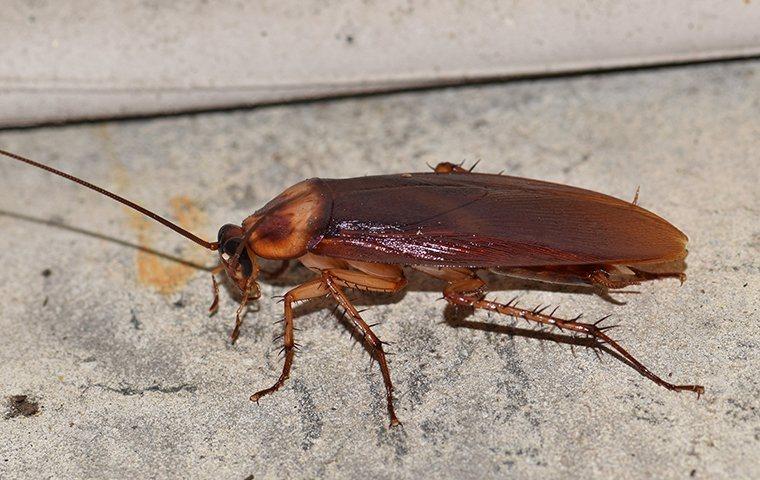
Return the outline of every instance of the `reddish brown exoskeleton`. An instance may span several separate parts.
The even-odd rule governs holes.
[[[617,288],[665,277],[686,278],[682,272],[688,238],[664,219],[632,203],[595,192],[569,186],[509,176],[474,173],[451,163],[440,163],[433,172],[373,176],[343,179],[308,179],[289,188],[237,225],[223,225],[215,242],[207,242],[167,220],[123,198],[70,175],[1,149],[1,154],[48,171],[102,193],[145,214],[210,250],[219,251],[221,266],[243,295],[232,337],[234,342],[240,331],[242,309],[249,300],[259,298],[257,258],[298,261],[316,273],[315,277],[284,294],[284,366],[277,383],[250,396],[254,402],[280,388],[289,376],[295,349],[293,303],[328,295],[344,308],[379,364],[385,385],[387,406],[392,425],[399,424],[393,405],[393,388],[382,342],[373,332],[346,295],[346,288],[380,292],[396,292],[406,285],[403,267],[410,267],[444,281],[443,296],[452,304],[487,310],[588,336],[599,346],[605,344],[629,362],[640,373],[665,388],[703,393],[702,385],[673,385],[653,373],[605,333],[605,327],[572,319],[562,319],[542,309],[529,310],[485,298],[486,283],[477,275],[482,270],[548,282]],[[212,310],[219,301],[215,278]]]

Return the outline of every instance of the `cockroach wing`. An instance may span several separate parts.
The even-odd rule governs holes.
[[[415,173],[338,179],[322,179],[327,195],[332,195],[332,211],[326,228],[312,240],[308,251],[320,255],[382,263],[416,265],[490,268],[488,267],[659,263],[682,259],[686,254],[687,236],[662,218],[634,204],[592,191],[553,183],[500,175]]]

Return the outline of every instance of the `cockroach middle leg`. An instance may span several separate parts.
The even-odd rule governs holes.
[[[284,305],[284,329],[283,338],[284,342],[283,351],[285,355],[284,363],[282,372],[276,383],[270,387],[257,392],[250,397],[250,400],[258,402],[259,398],[274,392],[283,386],[285,381],[289,376],[293,361],[295,344],[294,337],[294,317],[292,304],[297,301],[320,297],[329,293],[320,277],[302,284],[287,292],[284,297],[283,301]]]
[[[393,271],[398,271],[398,276],[380,277],[360,271],[335,268],[322,270],[320,277],[305,283],[286,293],[284,297],[284,344],[285,362],[282,373],[276,383],[271,387],[260,391],[251,396],[251,401],[257,401],[263,396],[278,390],[289,376],[294,352],[293,302],[330,295],[344,308],[367,344],[373,356],[379,361],[385,386],[387,404],[392,426],[400,425],[393,406],[393,386],[382,342],[361,317],[358,311],[345,294],[342,288],[354,288],[364,290],[382,292],[394,292],[402,288],[407,283],[400,268],[390,269],[383,269],[378,266],[375,270],[388,275]],[[364,270],[371,270],[369,264],[359,264]]]
[[[451,304],[470,306],[477,309],[482,309],[542,324],[555,326],[561,330],[567,330],[583,334],[593,338],[601,344],[606,344],[627,360],[636,370],[657,384],[674,391],[695,391],[699,397],[704,391],[704,387],[697,385],[676,385],[668,382],[653,373],[626,350],[604,332],[605,328],[594,324],[579,322],[575,319],[566,320],[556,317],[552,314],[544,314],[539,310],[525,310],[509,304],[503,304],[485,299],[481,294],[485,286],[485,282],[478,278],[469,278],[460,280],[450,281],[444,290],[444,296]]]
[[[379,278],[359,272],[335,269],[323,271],[322,277],[333,298],[344,308],[351,318],[354,325],[361,334],[371,353],[378,361],[385,386],[387,407],[390,418],[390,427],[397,426],[401,423],[396,415],[393,403],[393,386],[382,342],[363,319],[358,311],[345,294],[341,287],[358,288],[364,287],[377,291],[395,291],[403,287],[406,282],[404,278],[390,279]]]

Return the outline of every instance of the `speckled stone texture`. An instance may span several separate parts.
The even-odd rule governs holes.
[[[237,222],[292,183],[311,176],[335,177],[420,170],[428,163],[483,159],[478,168],[572,184],[630,199],[640,184],[642,205],[666,217],[691,237],[687,283],[660,281],[611,295],[618,305],[586,291],[499,280],[499,299],[519,295],[524,305],[562,304],[558,313],[594,319],[610,313],[622,326],[613,334],[653,370],[673,381],[704,384],[705,396],[666,391],[608,355],[601,364],[592,352],[518,332],[457,327],[457,320],[511,325],[510,320],[479,313],[465,318],[438,300],[440,283],[411,272],[409,290],[392,297],[356,294],[382,339],[392,342],[391,366],[403,428],[388,430],[380,372],[325,301],[299,306],[297,341],[303,345],[285,389],[255,405],[247,397],[275,380],[282,365],[278,358],[281,308],[272,298],[310,274],[295,267],[281,280],[262,283],[263,299],[249,313],[238,345],[228,343],[236,305],[230,289],[223,289],[221,312],[209,319],[210,281],[208,271],[153,255],[145,249],[208,268],[216,261],[212,254],[99,196],[22,165],[0,161],[0,450],[0,478],[376,478],[756,478],[760,477],[759,282],[760,61],[519,82],[162,119],[0,132],[0,145],[80,175],[179,220],[210,239],[222,223]]]

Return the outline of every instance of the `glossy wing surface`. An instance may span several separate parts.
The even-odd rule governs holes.
[[[484,174],[450,174],[418,173],[322,180],[333,196],[332,213],[324,235],[312,243],[309,251],[321,255],[383,263],[473,267],[563,265],[660,262],[679,259],[685,255],[686,236],[667,221],[636,205],[602,194],[574,187],[515,177]]]

